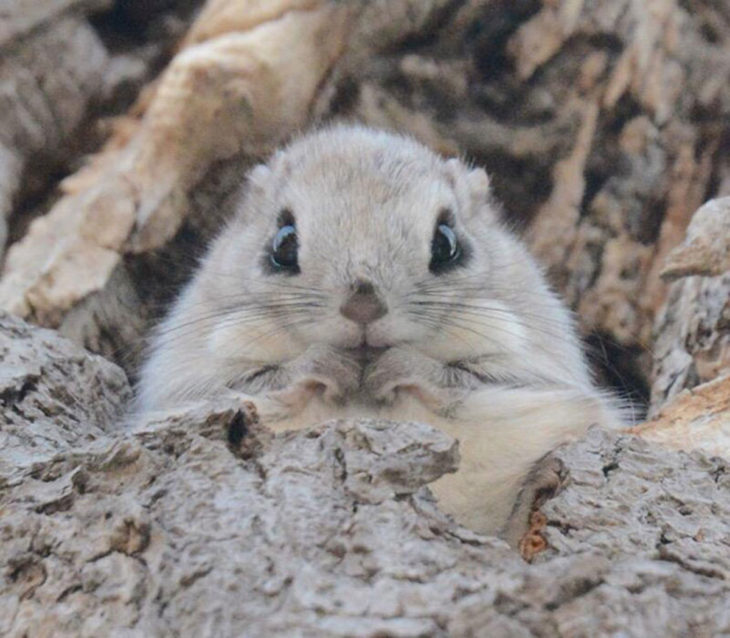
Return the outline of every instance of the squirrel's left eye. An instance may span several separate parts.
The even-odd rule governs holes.
[[[456,260],[460,254],[460,247],[455,233],[451,227],[445,223],[440,223],[436,227],[432,241],[431,250],[431,260],[428,268],[433,272],[437,272]]]
[[[281,227],[275,235],[272,246],[271,259],[274,266],[280,270],[287,270],[291,272],[299,272],[298,259],[298,245],[296,227],[290,223]]]

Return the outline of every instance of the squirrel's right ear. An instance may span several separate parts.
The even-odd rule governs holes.
[[[235,207],[236,214],[231,220],[235,222],[243,222],[248,223],[249,216],[248,211],[256,208],[256,202],[267,199],[267,195],[270,190],[269,184],[272,173],[271,169],[265,164],[259,164],[248,170],[242,184],[242,188],[238,189]]]
[[[486,202],[490,196],[491,190],[489,177],[484,169],[480,167],[468,169],[467,179],[472,197],[482,202]]]
[[[469,167],[458,159],[452,158],[447,161],[448,168],[457,184],[465,184],[468,194],[471,210],[474,214],[487,215],[491,219],[495,220],[499,217],[493,209],[491,202],[491,189],[489,177],[484,169],[480,167]]]

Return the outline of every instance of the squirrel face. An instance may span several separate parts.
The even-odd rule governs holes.
[[[406,351],[419,355],[407,361],[425,360],[445,364],[445,370],[477,366],[485,378],[532,386],[593,387],[568,310],[548,288],[540,269],[523,244],[500,224],[490,196],[487,175],[455,159],[445,160],[411,139],[361,127],[335,126],[303,136],[251,171],[238,210],[217,238],[192,279],[158,329],[139,384],[139,406],[159,406],[238,387],[255,393],[284,383],[289,364],[316,354],[324,375],[334,371],[321,361],[323,352],[363,371]]]
[[[456,159],[445,160],[410,139],[349,126],[323,130],[277,153],[268,164],[253,168],[241,209],[213,255],[211,272],[225,275],[210,278],[210,301],[227,308],[232,301],[231,315],[224,315],[212,338],[220,347],[256,358],[289,356],[315,342],[348,349],[380,349],[408,343],[439,359],[481,355],[523,342],[524,327],[512,314],[509,303],[490,290],[490,282],[499,282],[500,231],[490,199],[487,175],[480,169],[471,169]],[[237,316],[233,307],[240,300],[242,305]]]
[[[444,159],[411,139],[362,127],[336,126],[300,138],[252,170],[236,216],[216,241],[196,277],[195,296],[202,310],[207,352],[224,360],[277,364],[295,357],[314,344],[355,351],[366,358],[392,346],[408,346],[445,363],[489,356],[508,369],[534,370],[542,378],[586,380],[587,374],[569,314],[549,290],[539,269],[522,244],[501,226],[490,195],[487,174],[456,159]]]

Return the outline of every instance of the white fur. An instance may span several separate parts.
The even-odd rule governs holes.
[[[569,313],[549,289],[537,265],[519,241],[498,224],[485,173],[455,160],[445,161],[411,139],[360,127],[337,126],[319,131],[298,140],[252,171],[238,214],[218,237],[196,274],[158,330],[138,388],[140,411],[172,409],[186,402],[232,393],[256,402],[264,422],[278,430],[305,427],[333,417],[368,416],[428,422],[459,438],[462,461],[459,472],[436,481],[433,488],[443,508],[477,531],[496,532],[505,523],[521,485],[534,462],[558,444],[582,433],[591,423],[610,425],[618,421],[608,401],[592,384]],[[364,364],[349,351],[363,340],[363,329],[338,312],[358,277],[373,282],[389,312],[367,327],[367,344],[388,349],[385,354]],[[456,231],[472,255],[465,266],[437,276],[428,271],[431,243],[440,210],[452,210]],[[268,272],[265,264],[280,212],[287,207],[296,219],[301,272],[294,276]],[[447,304],[423,312],[422,301]]]

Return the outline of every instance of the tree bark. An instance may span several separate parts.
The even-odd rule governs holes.
[[[730,370],[730,197],[709,202],[697,211],[688,230],[687,239],[670,254],[662,274],[674,282],[670,284],[668,300],[657,318],[653,378],[653,404],[658,407],[681,391],[711,380]]]
[[[530,566],[503,542],[462,529],[438,511],[425,485],[458,466],[458,443],[427,425],[366,420],[331,422],[310,430],[273,435],[257,423],[250,405],[209,405],[129,428],[112,425],[120,401],[129,391],[120,368],[87,353],[50,331],[32,328],[13,318],[0,321],[0,349],[10,352],[12,378],[3,377],[0,387],[0,426],[7,445],[0,446],[0,633],[5,636],[195,635],[338,636],[585,636],[608,635],[715,636],[730,631],[726,607],[730,589],[730,564],[726,542],[730,529],[730,474],[725,460],[662,450],[632,436],[592,431],[585,440],[558,450],[552,461],[561,465],[562,491],[543,505],[525,553],[534,561]],[[534,553],[541,540],[546,551]]]
[[[5,0],[0,17],[0,258],[5,247],[8,219],[14,225],[11,240],[17,239],[27,225],[27,216],[44,212],[55,198],[49,194],[61,175],[66,174],[93,145],[98,137],[93,124],[124,109],[164,58],[183,25],[182,18],[193,0],[178,3],[184,7],[175,11],[157,6],[159,2],[148,3],[142,17],[136,2],[116,3],[112,0]],[[141,44],[134,38],[145,32],[148,41]]]

